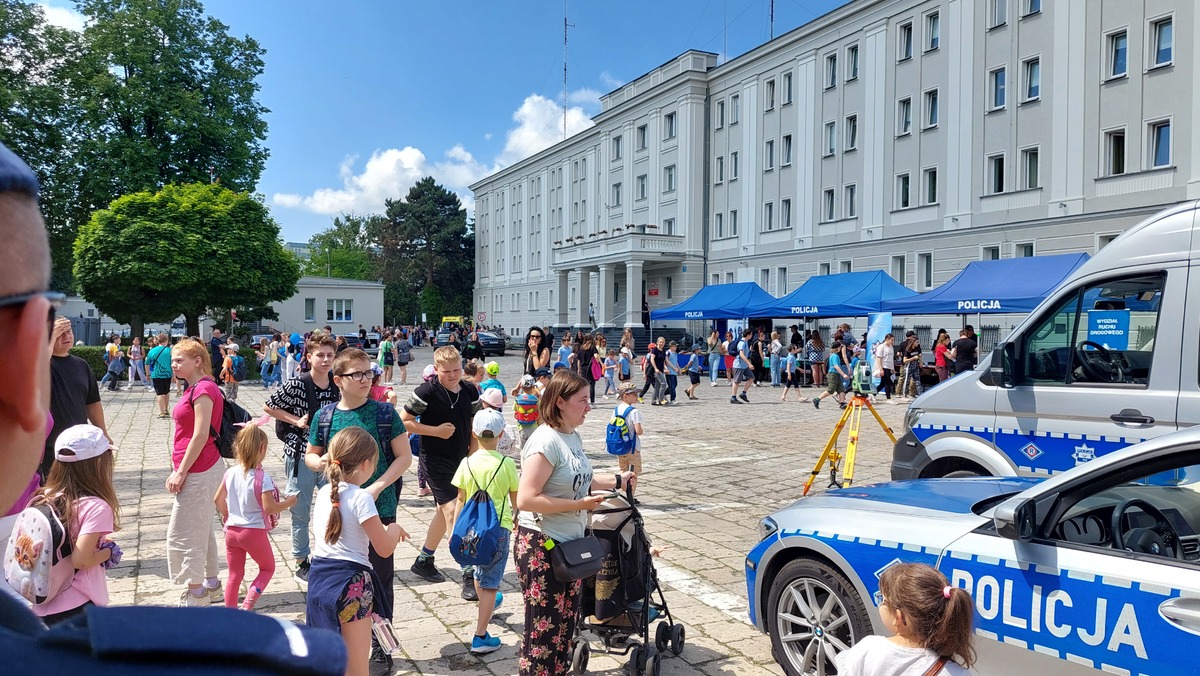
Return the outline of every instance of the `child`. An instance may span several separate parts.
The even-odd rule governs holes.
[[[676,341],[671,341],[666,352],[666,392],[668,399],[664,399],[664,403],[675,404],[676,398],[678,379],[678,374],[682,372],[679,366],[678,357],[678,345]]]
[[[689,387],[684,391],[690,400],[697,400],[695,392],[700,383],[700,374],[702,357],[701,353],[703,346],[698,343],[693,345],[691,354],[686,364],[685,369],[689,376]]]
[[[632,353],[631,349],[627,347],[623,347],[620,352],[620,356],[618,361],[619,367],[619,374],[618,378],[619,382],[626,382],[631,380],[631,363]]]
[[[866,676],[887,676],[907,674],[944,674],[950,676],[965,676],[976,660],[972,641],[973,602],[970,593],[949,583],[943,574],[926,564],[900,563],[887,567],[880,576],[880,595],[879,612],[884,625],[893,635],[888,637],[866,636],[851,648],[834,657],[838,672]]]
[[[298,502],[295,493],[280,501],[275,500],[275,484],[262,467],[268,448],[268,437],[257,425],[248,424],[239,431],[234,442],[235,465],[227,470],[214,499],[215,504],[225,528],[225,544],[228,567],[228,580],[224,594],[225,606],[231,608],[238,607],[238,596],[245,573],[245,561],[248,553],[260,570],[247,590],[241,609],[251,611],[273,576],[275,569],[275,558],[268,535],[266,515],[276,515]]]
[[[608,400],[610,392],[616,394],[616,388],[615,383],[618,366],[616,355],[616,351],[612,349],[608,349],[603,365],[603,371],[605,382],[605,388],[603,392],[603,397]]]
[[[843,384],[844,380],[849,378],[849,373],[842,363],[841,354],[842,342],[835,339],[831,346],[827,364],[826,389],[820,396],[812,398],[813,408],[819,408],[820,402],[830,396],[834,396],[844,409],[845,404],[843,400],[845,389]]]
[[[377,470],[379,451],[375,438],[363,428],[347,427],[329,442],[326,472],[329,483],[319,489],[314,505],[313,527],[317,542],[313,549],[306,608],[306,625],[340,631],[350,654],[346,674],[365,676],[369,673],[368,654],[372,637],[372,613],[386,617],[391,615],[382,585],[371,565],[369,551],[372,547],[380,556],[391,557],[397,544],[409,536],[397,523],[383,524],[370,492],[359,487]]]
[[[239,383],[234,378],[233,358],[237,355],[238,350],[238,346],[232,343],[224,346],[224,355],[220,372],[220,376],[224,389],[226,400],[237,401]]]
[[[484,409],[475,414],[472,424],[472,431],[479,444],[478,449],[462,461],[451,482],[458,490],[456,513],[461,512],[469,498],[479,490],[485,490],[492,499],[502,530],[496,555],[490,564],[474,566],[474,581],[478,597],[476,626],[470,649],[475,654],[490,653],[500,648],[501,640],[488,634],[487,627],[494,611],[503,602],[503,594],[497,590],[503,578],[516,510],[518,479],[515,462],[497,451],[498,442],[508,435],[502,414],[497,410]]]
[[[477,361],[468,361],[463,367],[463,371],[464,379],[474,385],[478,388],[482,381],[484,374],[483,370]]]
[[[397,397],[392,387],[381,384],[381,380],[385,374],[386,368],[382,367],[377,364],[372,364],[372,369],[373,377],[369,397],[372,400],[388,404],[394,406],[397,401]]]
[[[539,397],[549,383],[552,376],[551,370],[543,367],[536,370],[534,376],[536,381],[535,385],[537,389],[537,393]]]
[[[103,430],[90,424],[79,424],[64,430],[54,442],[55,458],[44,486],[30,501],[30,506],[49,505],[66,526],[73,546],[72,563],[76,570],[70,586],[45,603],[33,606],[33,610],[48,625],[54,625],[84,613],[87,605],[107,606],[109,601],[105,571],[120,562],[121,549],[106,536],[119,529],[119,505],[112,479],[114,460],[113,450]]]
[[[485,365],[484,370],[487,376],[480,384],[481,391],[485,391],[489,389],[498,389],[502,396],[502,403],[507,403],[507,390],[498,378],[500,371],[500,365],[495,361],[491,361]]]
[[[797,402],[804,401],[804,397],[800,394],[800,375],[797,369],[798,357],[800,347],[796,345],[791,345],[788,350],[788,353],[782,365],[782,369],[781,380],[784,390],[780,398],[780,402],[785,402],[790,389],[794,387],[797,389]]]
[[[118,350],[113,358],[111,358],[107,365],[106,377],[108,385],[107,387],[108,391],[118,391],[118,381],[120,377],[125,370],[125,366],[123,362],[124,355],[123,351]]]
[[[514,427],[510,425],[505,428],[505,434],[500,437],[495,449],[503,455],[514,459],[519,456],[515,449],[516,431]],[[483,408],[494,410],[502,413],[505,401],[497,388],[484,389],[480,396],[480,401]]]
[[[618,456],[618,461],[621,472],[632,470],[636,476],[641,477],[642,471],[642,440],[643,430],[641,413],[633,405],[638,400],[638,393],[636,385],[632,383],[622,383],[618,389],[618,401],[615,411],[625,411],[625,417],[626,423],[635,435],[634,452]],[[622,406],[628,407],[627,412]]]
[[[539,410],[538,405],[540,391],[533,377],[525,374],[520,382],[514,401],[514,413],[517,423],[517,437],[516,444],[519,458],[519,452],[537,427],[539,422]]]
[[[563,336],[561,345],[557,352],[558,360],[554,367],[555,371],[559,368],[557,363],[563,363],[562,368],[568,368],[574,358],[572,344],[571,335],[567,334]]]

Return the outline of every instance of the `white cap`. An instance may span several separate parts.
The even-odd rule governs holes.
[[[503,416],[499,411],[490,409],[484,409],[475,414],[472,425],[472,429],[475,436],[483,438],[498,438],[503,434],[505,426],[505,421]]]
[[[224,349],[229,350],[231,349],[235,351],[239,351],[241,347],[237,344],[232,342],[226,344]]]
[[[61,433],[55,441],[55,459],[61,462],[73,462],[91,459],[101,455],[113,447],[101,429],[89,424],[79,424],[68,428]]]
[[[499,389],[495,388],[487,388],[482,391],[480,398],[485,404],[494,409],[500,409],[503,405],[503,395]]]

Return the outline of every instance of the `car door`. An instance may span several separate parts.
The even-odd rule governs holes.
[[[1093,277],[1064,292],[1022,335],[1012,337],[1016,358],[1013,388],[996,388],[994,444],[1024,474],[1050,474],[1072,468],[1104,454],[1176,430],[1182,352],[1195,353],[1195,346],[1181,344],[1188,274],[1186,263],[1174,266]],[[1105,369],[1115,359],[1120,370]]]

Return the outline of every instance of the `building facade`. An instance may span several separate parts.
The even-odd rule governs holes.
[[[476,311],[511,331],[533,324],[583,325],[593,309],[598,325],[640,325],[642,303],[661,308],[684,300],[703,285],[753,280],[777,296],[792,291],[812,275],[882,269],[916,292],[939,286],[973,260],[1098,250],[1131,225],[1168,204],[1200,198],[1200,105],[1192,37],[1200,31],[1200,14],[1192,3],[1164,0],[1130,3],[1119,0],[857,0],[718,67],[716,55],[691,50],[604,97],[593,127],[471,186],[476,198]]]

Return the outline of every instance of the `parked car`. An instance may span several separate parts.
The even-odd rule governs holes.
[[[506,341],[496,333],[488,331],[480,331],[476,333],[483,348],[483,352],[484,356],[493,355],[504,356],[506,348]]]
[[[366,342],[362,349],[373,359],[377,358],[379,350],[379,346],[381,341],[381,337],[379,333],[372,332],[368,332]]]
[[[450,339],[451,331],[438,331],[434,338],[433,347],[436,348],[446,346],[451,344]]]
[[[1051,478],[1029,477],[911,480],[843,488],[805,498],[761,520],[760,541],[746,557],[745,568],[751,621],[770,636],[774,657],[789,675],[831,673],[834,656],[869,634],[883,634],[878,579],[884,569],[897,562],[925,562],[941,570],[951,582],[974,595],[978,674],[1091,674],[1101,670],[1111,673],[1195,674],[1195,653],[1200,650],[1200,430],[1195,427],[1106,454]]]
[[[355,334],[341,334],[349,348],[365,349],[365,344],[358,334],[354,333]]]

